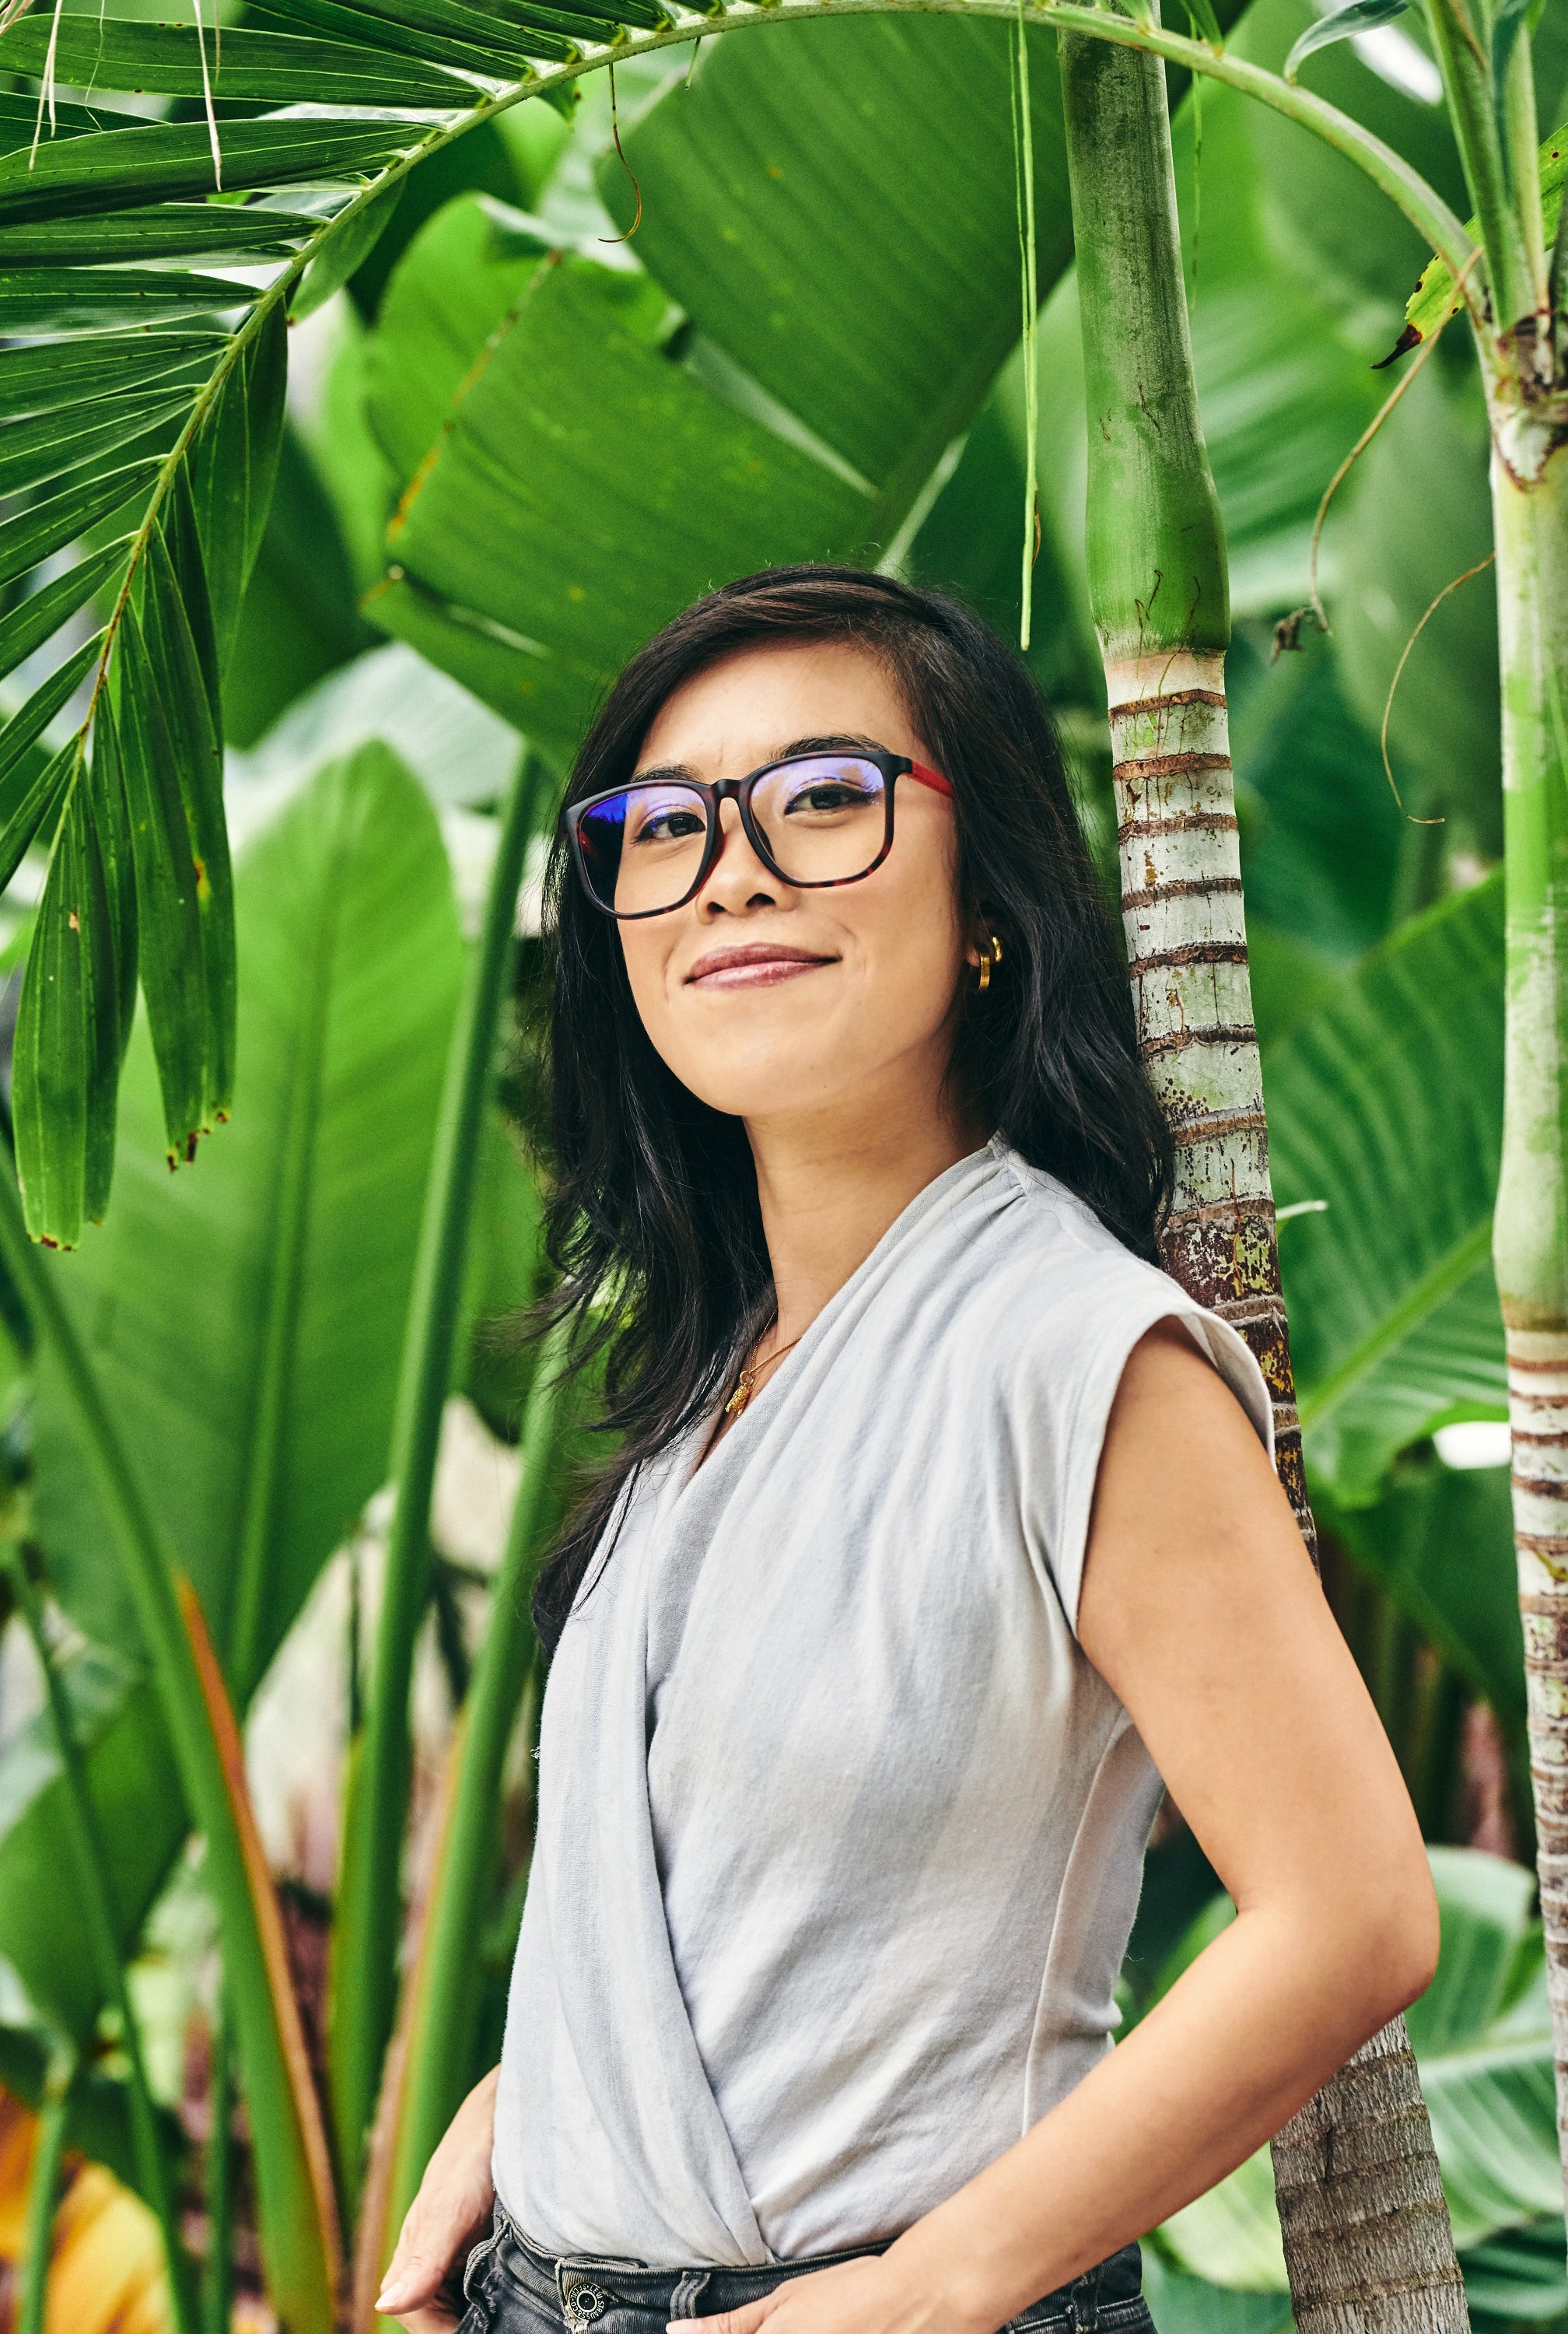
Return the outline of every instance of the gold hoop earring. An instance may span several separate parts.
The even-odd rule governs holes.
[[[983,993],[988,989],[994,967],[999,966],[1003,958],[1003,945],[998,936],[993,933],[987,935],[978,952],[976,965],[976,993]]]

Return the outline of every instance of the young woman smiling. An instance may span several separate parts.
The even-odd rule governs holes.
[[[582,1354],[602,1351],[618,1453],[555,1551],[536,1608],[553,1656],[542,1722],[538,1834],[501,2065],[459,2111],[406,2222],[380,2304],[417,2334],[650,2333],[697,2316],[745,2334],[963,2334],[1148,2329],[1136,2238],[1239,2164],[1430,1978],[1438,1925],[1421,1841],[1387,1741],[1323,1598],[1269,1461],[1269,1402],[1247,1349],[1150,1262],[1167,1177],[1164,1129],[1139,1066],[1122,971],[1043,709],[1020,662],[961,606],[871,574],[809,567],[748,578],[703,600],[635,657],[608,698],[574,769],[553,864],[555,1251]],[[1114,1992],[1162,1778],[1236,1902],[1238,1915],[1114,2051]]]

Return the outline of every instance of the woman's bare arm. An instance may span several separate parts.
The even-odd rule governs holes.
[[[714,2321],[717,2334],[991,2334],[1012,2316],[1201,2194],[1272,2135],[1361,2044],[1430,1982],[1438,1938],[1435,1898],[1414,1813],[1380,1724],[1317,1583],[1282,1490],[1239,1405],[1178,1325],[1154,1329],[1131,1355],[1115,1403],[1101,1461],[1079,1616],[1080,1641],[1128,1709],[1190,1827],[1236,1902],[1237,1917],[1119,2047],[1003,2157],[912,2227],[882,2256],[791,2282],[763,2301]]]

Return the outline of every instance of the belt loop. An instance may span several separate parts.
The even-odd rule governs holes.
[[[1100,2291],[1103,2264],[1098,2264],[1074,2281],[1072,2288],[1074,2334],[1097,2334],[1100,2324]]]
[[[669,2308],[670,2320],[697,2319],[697,2305],[707,2291],[712,2272],[706,2270],[691,2270],[682,2273],[672,2293]]]

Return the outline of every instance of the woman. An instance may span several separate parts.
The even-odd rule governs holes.
[[[575,767],[553,867],[556,1251],[586,1348],[602,1347],[620,1452],[544,1576],[538,1617],[554,1653],[542,1723],[539,1831],[501,2065],[459,2111],[409,2213],[379,2306],[420,2334],[458,2322],[454,2278],[468,2251],[465,2334],[606,2327],[639,2334],[699,2315],[748,2334],[992,2334],[1000,2327],[1147,2329],[1136,2238],[1233,2169],[1430,1978],[1436,1905],[1409,1799],[1272,1471],[1267,1394],[1246,1346],[1150,1263],[1168,1172],[1164,1130],[1138,1062],[1124,983],[1044,714],[1019,661],[960,606],[871,574],[808,567],[748,578],[703,600],[635,657],[609,697]],[[1236,1904],[1237,1916],[1113,2053],[1113,1995],[1162,1777]]]

